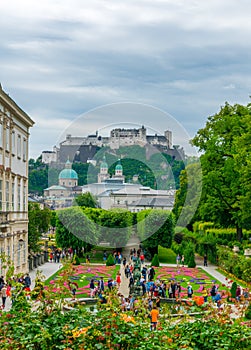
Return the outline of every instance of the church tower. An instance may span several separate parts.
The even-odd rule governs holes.
[[[100,166],[100,171],[98,175],[98,183],[102,183],[103,182],[107,179],[111,177],[110,176],[108,172],[108,165],[106,161],[106,157],[104,156]]]
[[[122,167],[120,159],[119,158],[118,163],[115,168],[115,176],[114,174],[113,179],[118,179],[123,180],[124,183],[125,177],[123,174],[123,167]]]

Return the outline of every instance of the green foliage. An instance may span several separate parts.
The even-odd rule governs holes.
[[[152,260],[151,265],[151,266],[158,267],[160,266],[159,261],[159,259],[158,254],[155,254]]]
[[[63,248],[69,248],[71,247],[79,252],[80,252],[82,247],[86,248],[86,250],[90,250],[92,244],[98,241],[98,233],[94,224],[85,214],[81,208],[77,207],[72,207],[57,212],[56,233],[56,238],[57,246]]]
[[[99,218],[100,230],[101,231],[100,240],[101,241],[109,242],[111,247],[121,247],[125,246],[131,234],[133,217],[132,213],[126,210],[122,209],[113,209],[109,210],[101,210]]]
[[[232,106],[226,103],[217,114],[209,117],[205,127],[197,132],[197,135],[193,138],[192,143],[195,146],[204,154],[200,157],[203,173],[203,193],[199,209],[199,213],[202,220],[206,221],[210,220],[224,227],[236,227],[236,238],[241,241],[242,239],[242,229],[249,226],[251,220],[250,205],[250,196],[251,192],[250,181],[250,163],[248,160],[250,156],[250,147],[251,129],[250,125],[251,113],[251,105],[243,106],[237,104]]]
[[[29,162],[29,193],[34,193],[39,195],[43,195],[43,190],[48,187],[48,166],[42,163],[42,158],[40,157],[35,161],[34,159],[30,159]]]
[[[175,232],[173,239],[177,244],[181,244],[183,239],[184,234],[181,232],[177,232],[176,234]]]
[[[216,227],[214,226],[216,225],[212,222],[206,222],[196,221],[195,223],[194,221],[193,228],[193,232],[198,233],[205,233],[208,229]]]
[[[196,266],[195,259],[195,252],[194,254],[195,249],[193,243],[189,242],[188,242],[185,247],[184,252],[185,262],[189,268],[194,268]]]
[[[115,265],[115,263],[114,258],[112,254],[109,254],[107,259],[106,262],[106,266],[111,266]]]
[[[75,202],[74,205],[77,205],[81,207],[94,208],[98,207],[97,206],[97,202],[96,200],[90,192],[86,192],[88,193],[84,193],[77,196],[74,201]]]
[[[75,254],[72,259],[72,263],[75,265],[80,265],[81,264],[80,261],[79,257]]]
[[[88,163],[74,162],[72,165],[72,169],[76,171],[78,175],[78,185],[81,186],[85,185],[89,183],[93,183],[97,181],[97,179],[98,169],[93,166],[92,164]]]
[[[251,259],[247,258],[242,255],[235,254],[233,251],[225,247],[217,246],[218,263],[221,268],[231,274],[233,274],[238,278],[248,283],[251,283],[251,273],[250,275],[251,267]]]
[[[167,248],[170,248],[174,231],[174,218],[173,214],[168,211],[164,210],[159,210],[156,209],[152,210],[142,211],[139,215],[139,230],[141,235],[143,232],[142,242],[143,246],[153,255],[158,252],[158,246],[160,245]]]
[[[158,248],[158,252],[159,262],[162,263],[175,264],[176,262],[176,255],[172,249],[159,246]]]
[[[42,233],[43,233],[47,232],[50,226],[51,217],[51,213],[50,209],[47,208],[41,209],[39,204],[37,203],[29,203],[28,206],[28,216],[29,220],[28,227],[28,237],[29,251],[36,252],[40,251],[40,247],[39,243]]]
[[[233,282],[230,290],[231,296],[232,298],[236,298],[237,283],[235,282]]]
[[[251,304],[250,302],[246,311],[245,316],[248,320],[251,320]]]
[[[9,312],[0,311],[0,350],[14,350],[31,349],[42,350],[53,349],[57,350],[64,349],[86,349],[90,350],[101,349],[137,349],[141,350],[184,349],[216,350],[221,349],[229,350],[234,349],[245,350],[250,348],[251,329],[237,318],[233,323],[228,314],[223,310],[219,312],[207,305],[205,310],[204,306],[197,307],[183,303],[181,312],[188,313],[193,310],[207,311],[197,318],[191,316],[178,319],[171,317],[173,309],[163,304],[161,308],[157,331],[153,332],[150,329],[150,321],[147,316],[148,312],[141,297],[137,298],[137,308],[141,311],[136,314],[131,311],[121,312],[121,301],[116,291],[112,292],[106,291],[107,304],[97,304],[97,308],[94,313],[88,308],[80,305],[70,308],[67,312],[65,309],[69,304],[71,282],[69,277],[75,275],[75,267],[71,264],[66,264],[55,279],[54,284],[45,285],[41,273],[37,275],[34,288],[31,292],[31,299],[27,300],[21,284],[15,284],[13,290],[20,293],[15,300],[14,305]],[[30,307],[34,301],[36,308]],[[179,305],[175,305],[175,313]]]
[[[173,212],[176,218],[177,224],[181,226],[186,226],[190,223],[196,221],[197,218],[199,218],[199,214],[197,208],[198,207],[201,194],[201,186],[202,188],[201,179],[201,166],[199,162],[196,163],[188,164],[185,169],[180,172],[179,180],[180,186],[176,193],[175,197],[175,201],[173,209]]]

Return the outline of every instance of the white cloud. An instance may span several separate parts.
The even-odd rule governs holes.
[[[67,128],[67,123],[75,120],[77,116],[103,104],[125,101],[152,105],[172,114],[188,131],[192,135],[202,126],[208,116],[216,112],[225,101],[244,103],[249,102],[251,83],[250,44],[251,26],[250,18],[251,4],[248,0],[215,0],[207,1],[193,0],[150,0],[128,1],[96,0],[89,1],[75,0],[41,1],[23,0],[1,1],[0,46],[1,53],[0,60],[1,69],[0,80],[4,88],[37,123],[31,132],[31,149],[40,153],[44,148],[49,149],[55,144],[55,138]],[[88,119],[89,129],[97,129],[106,123],[104,115],[100,120]],[[150,123],[150,117],[145,115],[145,124]],[[51,129],[46,133],[46,119]],[[39,132],[48,136],[40,139]],[[133,118],[142,121],[142,115]]]

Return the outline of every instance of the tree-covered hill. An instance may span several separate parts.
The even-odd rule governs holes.
[[[139,146],[129,146],[123,147],[117,150],[112,150],[108,147],[104,147],[96,153],[95,158],[97,162],[96,168],[92,164],[82,163],[73,163],[72,167],[78,174],[80,186],[97,181],[97,176],[100,167],[100,163],[105,155],[108,166],[110,175],[114,175],[116,165],[119,159],[123,168],[123,172],[126,182],[133,182],[138,177],[137,181],[144,186],[161,189],[179,188],[179,178],[180,172],[186,167],[183,161],[173,159],[171,156],[159,152],[150,156],[146,154],[146,149]],[[42,159],[40,156],[37,160],[29,159],[29,193],[43,194],[43,190],[49,186],[58,184],[58,176],[64,165],[62,163],[61,167],[47,165],[42,163]]]

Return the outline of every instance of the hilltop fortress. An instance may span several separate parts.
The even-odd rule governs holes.
[[[85,163],[93,159],[98,150],[103,147],[109,147],[114,150],[118,149],[122,147],[137,145],[145,147],[149,150],[150,154],[154,154],[154,150],[168,154],[177,160],[184,159],[184,150],[178,146],[172,146],[172,132],[168,130],[164,131],[164,135],[147,135],[145,126],[143,126],[137,129],[135,128],[129,129],[119,128],[111,129],[109,137],[103,137],[96,132],[96,134],[83,137],[78,137],[68,134],[65,140],[60,143],[59,148],[55,146],[52,151],[42,151],[42,161],[45,163],[50,163],[54,162],[59,163],[65,163],[69,158],[71,162],[80,162]]]

